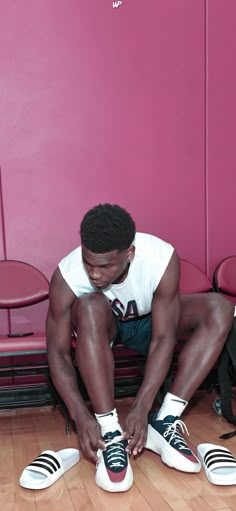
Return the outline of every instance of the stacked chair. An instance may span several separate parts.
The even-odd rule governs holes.
[[[0,336],[0,408],[13,408],[29,406],[45,405],[54,402],[54,398],[48,370],[46,342],[45,332],[41,333],[37,333],[24,331],[12,331],[12,320],[11,316],[13,309],[21,309],[34,307],[39,303],[48,299],[49,289],[49,283],[46,277],[35,267],[25,262],[13,260],[0,260],[0,309],[5,310],[7,317],[8,330],[5,334]],[[23,309],[22,313],[24,317],[25,312]]]
[[[215,291],[221,293],[236,305],[236,255],[231,255],[220,261],[214,272],[213,279],[213,286]]]
[[[211,292],[213,289],[212,283],[204,271],[200,269],[197,265],[187,260],[182,258],[180,261],[181,272],[180,281],[180,294],[184,294],[201,293]]]

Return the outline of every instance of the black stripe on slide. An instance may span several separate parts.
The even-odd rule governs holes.
[[[225,458],[219,459],[220,458],[216,458],[211,461],[208,461],[206,464],[207,468],[218,463],[227,463],[227,466],[234,465],[236,465],[236,460],[233,460],[229,458]]]
[[[47,467],[45,466],[51,467],[54,472],[56,472],[58,469],[58,467],[52,462],[46,459],[41,458],[37,458],[37,459],[31,462],[31,465],[33,465],[37,463],[40,463],[41,465]]]
[[[46,470],[51,474],[52,474],[56,471],[55,470],[54,468],[53,470],[45,464],[34,461],[34,462],[31,463],[28,467],[29,469],[32,465],[32,467],[38,467],[42,468]]]
[[[214,454],[209,454],[204,457],[204,461],[208,462],[209,460],[218,458],[221,459],[223,458],[235,460],[236,461],[234,457],[230,453],[224,452],[217,452]]]
[[[56,458],[52,455],[47,453],[42,453],[44,454],[40,454],[37,459],[43,458],[44,459],[51,460],[55,463],[58,468],[61,468],[60,464]]]
[[[230,452],[218,449],[216,450],[212,450],[207,453],[204,457],[204,461],[207,467],[209,467],[213,464],[226,462],[230,464],[236,464],[236,460],[232,454]]]
[[[227,466],[234,465],[236,465],[236,461],[225,459],[227,458],[225,458],[221,460],[217,459],[210,461],[207,462],[209,463],[206,463],[207,468],[209,468],[212,466],[210,465],[215,465],[217,463],[227,463]]]
[[[218,449],[213,449],[208,451],[205,455],[204,457],[204,461],[208,459],[209,457],[216,456],[229,456],[233,458],[233,455],[228,451],[226,451],[222,449],[216,448]]]

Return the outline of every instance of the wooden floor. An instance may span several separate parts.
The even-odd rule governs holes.
[[[59,410],[54,411],[49,407],[0,411],[0,511],[9,511],[108,511],[148,511],[152,510],[165,511],[169,510],[180,511],[221,511],[236,510],[236,485],[227,487],[213,485],[209,483],[203,470],[198,474],[188,474],[179,472],[164,465],[158,455],[146,450],[136,459],[131,458],[134,475],[134,483],[131,489],[123,494],[110,494],[98,488],[94,482],[95,469],[93,464],[81,457],[80,462],[48,489],[35,491],[21,488],[17,483],[23,468],[44,449],[59,450],[66,447],[77,447],[77,437],[73,432],[70,437],[65,435],[64,420]],[[189,443],[195,449],[200,442],[208,442],[226,446],[236,455],[236,436],[228,440],[219,440],[220,434],[234,429],[222,417],[217,417],[212,409],[213,396],[200,391],[186,410],[184,419],[190,433]],[[131,403],[131,398],[116,403],[120,416],[124,417]]]

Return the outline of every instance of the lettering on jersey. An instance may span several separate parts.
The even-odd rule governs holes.
[[[128,320],[139,316],[138,311],[137,305],[135,300],[130,300],[127,304],[126,312],[124,306],[117,298],[111,302],[111,306],[114,313],[118,318],[119,320],[126,321]]]

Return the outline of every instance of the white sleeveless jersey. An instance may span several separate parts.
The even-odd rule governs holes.
[[[112,309],[114,313],[120,320],[124,321],[136,317],[142,316],[151,312],[151,308],[153,295],[167,267],[174,250],[170,244],[152,235],[141,233],[136,233],[134,242],[135,248],[135,253],[130,265],[127,277],[124,281],[118,284],[113,284],[101,291],[111,302]],[[80,246],[63,258],[59,264],[60,271],[65,281],[77,297],[92,292],[96,290],[89,279],[83,264]]]

